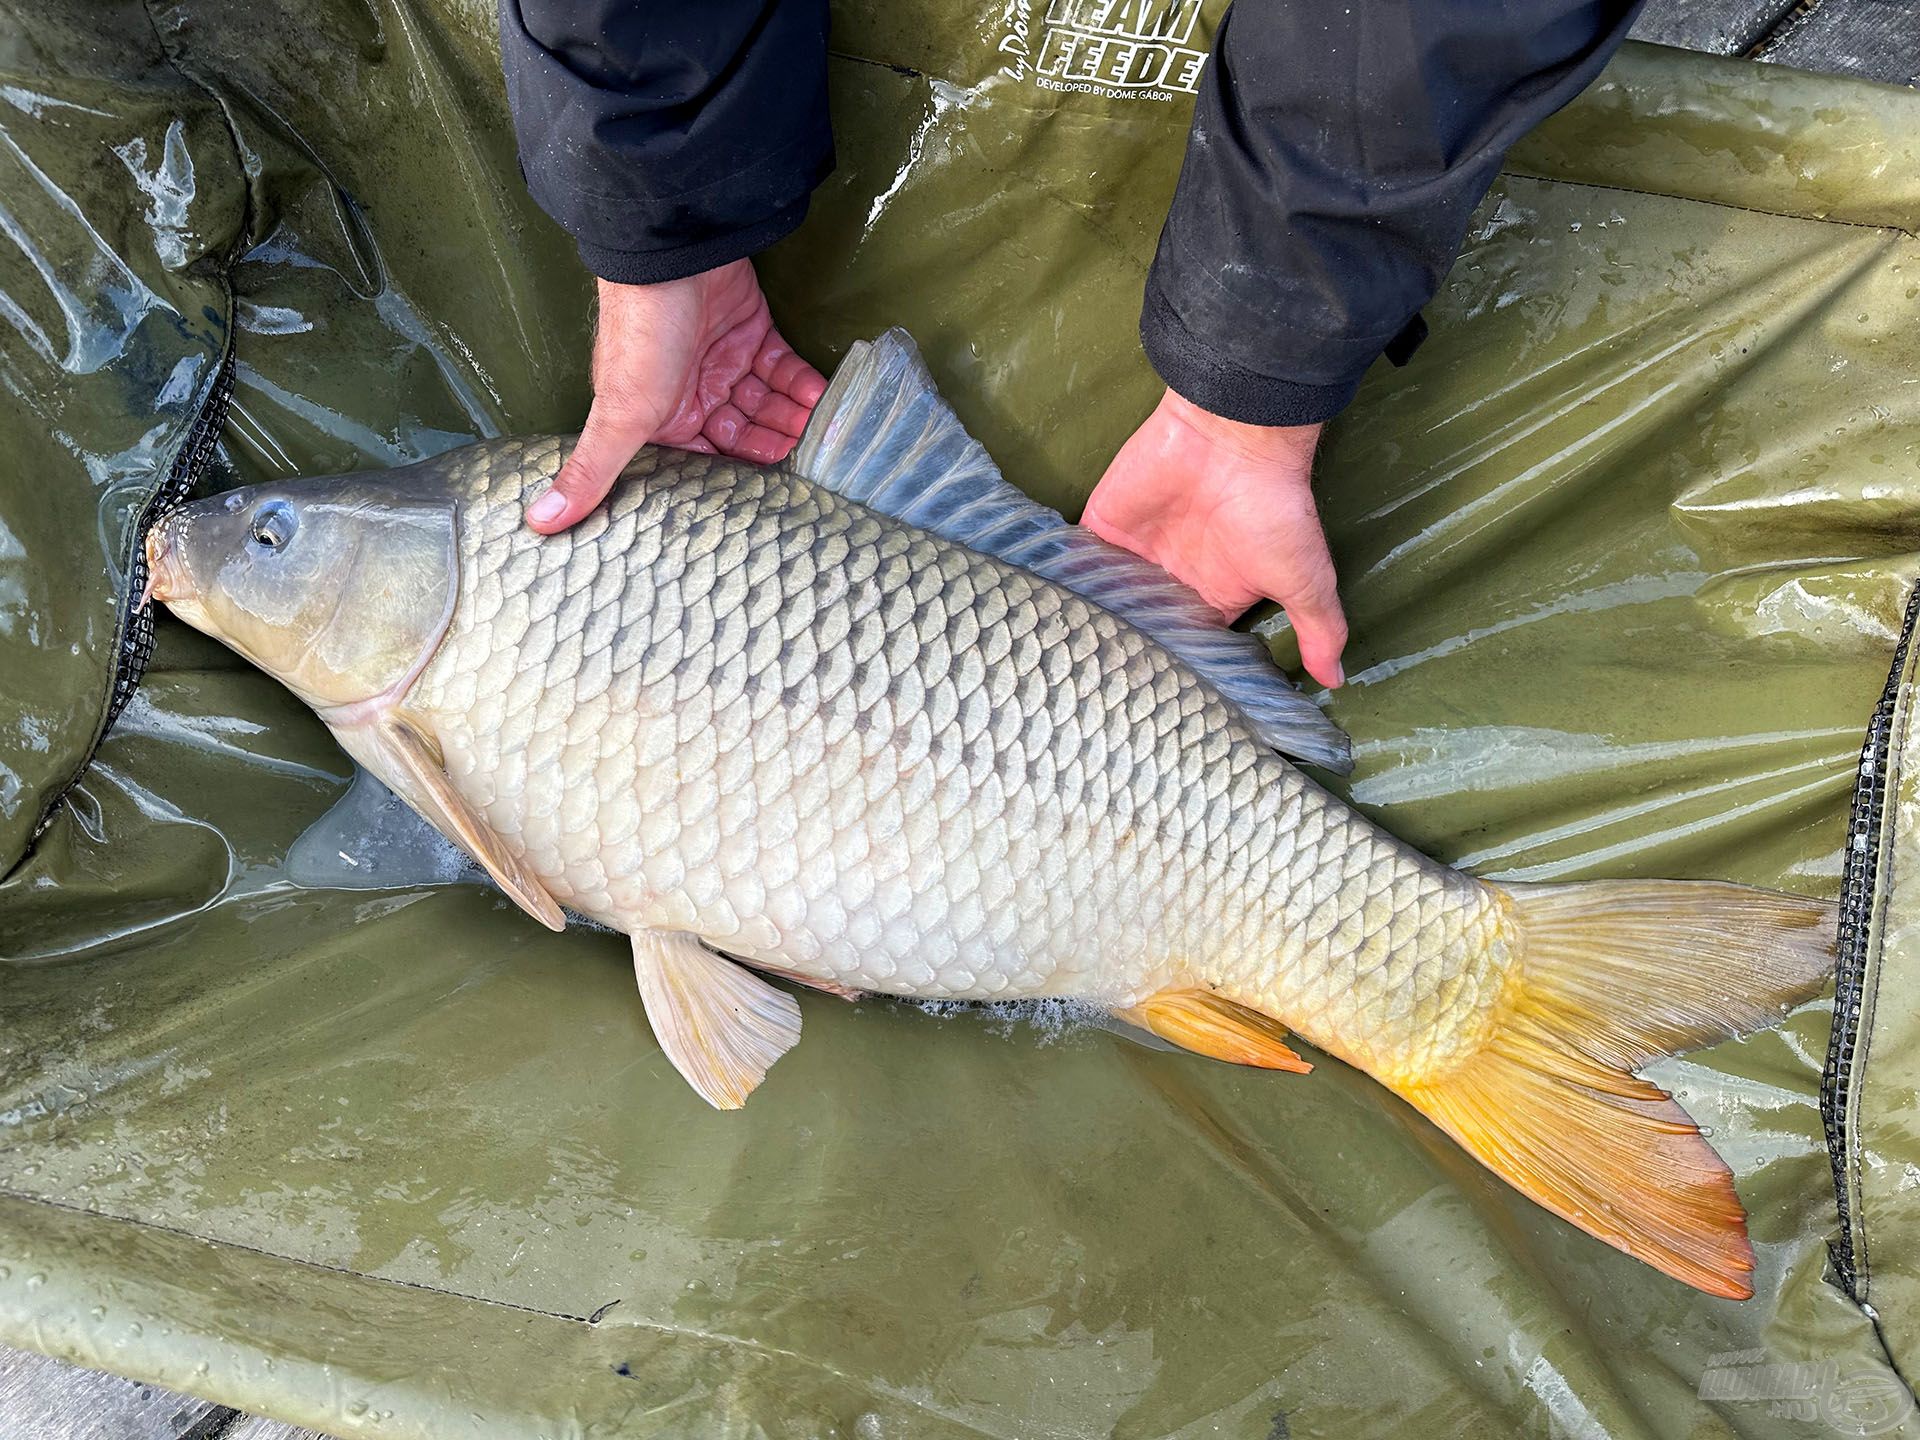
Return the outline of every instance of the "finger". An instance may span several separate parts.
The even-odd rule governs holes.
[[[788,396],[770,390],[764,381],[749,373],[733,388],[732,399],[734,405],[747,417],[757,423],[798,439],[803,432],[811,412]]]
[[[604,400],[596,400],[576,445],[549,488],[536,498],[528,508],[525,517],[530,527],[541,534],[554,534],[583,520],[601,502],[632,458],[649,438],[653,426],[645,416],[616,410]]]
[[[1316,519],[1310,533],[1297,536],[1300,547],[1292,558],[1288,573],[1259,588],[1283,605],[1296,636],[1303,666],[1314,678],[1330,688],[1339,688],[1345,680],[1341,657],[1348,638],[1348,625],[1338,595],[1336,572],[1322,532]]]
[[[739,390],[735,391],[735,403],[741,411],[757,424],[795,439],[803,433],[810,416],[811,411],[787,396],[768,392],[756,403],[740,404]]]
[[[753,373],[765,382],[771,390],[784,394],[810,411],[826,389],[826,381],[816,369],[794,353],[777,331],[770,331],[754,362]]]
[[[1134,506],[1128,502],[1138,471],[1130,455],[1133,444],[1131,440],[1116,455],[1088,497],[1078,523],[1110,543],[1124,547],[1149,558],[1145,537],[1133,534]]]
[[[777,343],[770,343],[757,354],[752,371],[767,384],[770,390],[794,396],[794,391],[809,374],[818,375],[803,359]],[[812,396],[816,400],[824,388],[824,380]]]
[[[709,418],[702,433],[721,453],[761,463],[773,463],[784,458],[794,446],[795,438],[751,421],[730,403],[717,408]]]
[[[1192,486],[1179,477],[1188,469],[1182,457],[1168,457],[1151,419],[1132,434],[1113,457],[1084,505],[1080,523],[1106,539],[1157,561],[1156,542],[1162,532],[1180,528],[1190,511]]]
[[[756,418],[758,408],[771,393],[765,382],[749,372],[733,386],[731,397],[733,403],[746,415]]]
[[[1147,552],[1143,541],[1109,517],[1097,487],[1083,509],[1079,524],[1110,544],[1129,550],[1144,557]]]

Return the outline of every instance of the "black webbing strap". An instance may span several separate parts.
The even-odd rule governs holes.
[[[1865,1238],[1853,1206],[1851,1180],[1858,1143],[1851,1100],[1866,1058],[1866,1038],[1862,1032],[1874,903],[1878,887],[1894,722],[1909,650],[1920,611],[1920,585],[1910,596],[1886,687],[1873,713],[1862,750],[1848,826],[1839,915],[1833,1028],[1821,1086],[1820,1102],[1841,1224],[1830,1252],[1839,1281],[1857,1301],[1863,1300],[1868,1271]]]

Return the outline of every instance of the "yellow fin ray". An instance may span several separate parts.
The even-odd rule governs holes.
[[[1179,988],[1160,992],[1133,1006],[1113,1011],[1116,1016],[1185,1049],[1231,1063],[1305,1074],[1313,1067],[1283,1042],[1289,1032],[1274,1019],[1203,988]]]
[[[1832,906],[1798,897],[1709,882],[1594,882],[1586,884],[1508,886],[1520,956],[1502,1012],[1484,1048],[1448,1071],[1394,1087],[1476,1158],[1532,1200],[1610,1245],[1710,1294],[1740,1300],[1752,1295],[1753,1254],[1730,1170],[1668,1093],[1630,1072],[1652,1058],[1688,1050],[1777,1021],[1785,1005],[1815,994],[1830,973]]]
[[[797,1001],[736,962],[709,949],[696,937],[685,933],[645,931],[631,936],[636,976],[649,1021],[663,1052],[700,1096],[719,1109],[740,1109],[774,1063],[800,1038],[801,1016]]]

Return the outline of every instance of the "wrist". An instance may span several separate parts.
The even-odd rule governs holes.
[[[1232,420],[1208,411],[1169,388],[1165,393],[1158,409],[1170,422],[1189,429],[1210,443],[1255,463],[1281,465],[1304,471],[1312,458],[1324,427],[1322,422],[1293,426],[1263,426]]]
[[[603,276],[595,276],[597,295],[602,304],[634,297],[642,293],[668,293],[693,287],[707,287],[730,280],[742,268],[752,275],[751,260],[736,260],[690,274],[674,278],[633,282],[613,280]]]

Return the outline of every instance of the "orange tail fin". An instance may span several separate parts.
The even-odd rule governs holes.
[[[1490,1169],[1541,1205],[1607,1243],[1707,1293],[1741,1300],[1752,1295],[1753,1256],[1730,1170],[1668,1093],[1630,1073],[1640,1064],[1777,1022],[1786,1007],[1819,991],[1831,971],[1833,908],[1822,902],[1732,885],[1702,882],[1594,882],[1585,884],[1509,886],[1522,953],[1503,1014],[1482,1051],[1431,1080],[1397,1087],[1406,1098]]]

